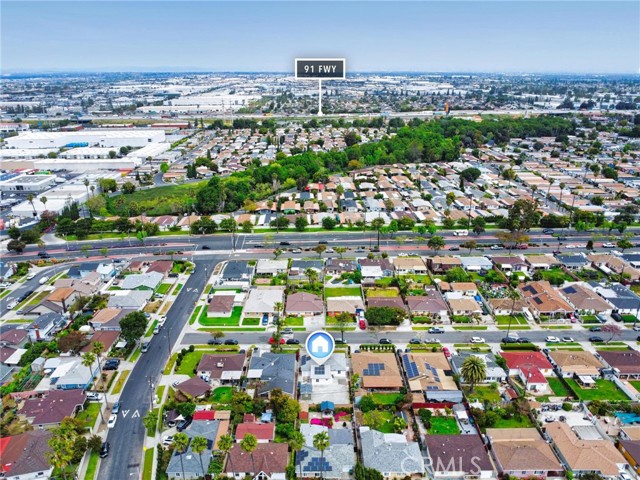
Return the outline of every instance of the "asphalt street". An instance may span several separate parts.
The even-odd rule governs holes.
[[[146,433],[142,420],[150,408],[152,397],[155,393],[162,370],[168,359],[169,355],[188,319],[206,281],[206,275],[210,275],[214,267],[221,259],[196,260],[195,272],[190,276],[167,314],[167,319],[164,327],[158,335],[152,337],[148,352],[142,354],[133,369],[121,394],[122,406],[115,427],[109,430],[107,440],[111,445],[110,455],[102,460],[97,478],[102,479],[119,479],[138,478],[142,470],[142,457],[144,441]]]

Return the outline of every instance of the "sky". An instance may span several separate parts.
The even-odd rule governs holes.
[[[347,72],[407,71],[428,72],[640,73],[640,2],[634,1],[432,1],[361,1],[357,2],[305,1],[278,2],[274,1],[139,1],[0,1],[0,67],[3,73],[31,71],[153,71],[180,70],[293,72],[294,57],[346,57]]]

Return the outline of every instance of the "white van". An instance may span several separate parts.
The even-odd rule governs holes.
[[[468,230],[455,230],[453,233],[454,236],[468,236]]]

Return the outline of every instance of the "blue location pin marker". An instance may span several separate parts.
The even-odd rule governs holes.
[[[334,351],[335,347],[335,342],[333,336],[321,329],[310,334],[307,338],[305,344],[308,355],[319,365],[323,364],[330,358]]]

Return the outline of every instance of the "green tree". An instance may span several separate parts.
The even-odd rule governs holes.
[[[279,256],[281,256],[284,252],[284,250],[279,248],[276,248],[273,252],[275,259],[277,260]]]
[[[336,219],[330,216],[329,216],[322,218],[322,227],[327,230],[332,230],[336,227],[337,223]]]
[[[23,252],[26,247],[26,243],[20,240],[17,240],[13,239],[15,240],[10,240],[7,244],[7,249],[10,251],[14,251],[19,254]]]
[[[486,365],[483,359],[475,355],[471,355],[464,360],[461,369],[461,373],[466,383],[470,384],[470,392],[473,392],[475,385],[484,381],[486,377]]]
[[[617,241],[617,247],[621,249],[623,253],[625,249],[633,248],[634,245],[628,239],[624,238]]]
[[[191,448],[194,453],[198,454],[201,467],[202,474],[203,478],[207,473],[207,469],[206,471],[202,460],[202,453],[207,449],[208,443],[206,438],[201,436],[194,436],[191,441]]]
[[[189,437],[185,433],[181,432],[177,433],[173,436],[173,444],[174,448],[180,456],[180,460],[182,473],[182,478],[185,478],[184,468],[183,461],[183,457],[188,447],[189,443]]]
[[[370,325],[377,326],[389,325],[398,326],[403,321],[406,316],[406,313],[403,309],[395,307],[388,307],[385,306],[381,307],[371,307],[366,310],[365,317]]]
[[[241,440],[240,445],[241,449],[246,453],[250,454],[252,462],[253,468],[252,475],[256,475],[254,459],[253,454],[258,445],[257,438],[252,434],[246,434],[244,438]]]
[[[64,479],[67,479],[67,468],[70,464],[73,458],[75,441],[78,435],[74,430],[62,425],[51,430],[52,436],[48,441],[50,449],[46,454],[51,465],[56,469],[60,470]]]
[[[344,247],[337,247],[336,246],[335,251],[339,256],[339,258],[343,259],[343,254],[348,250]]]
[[[148,431],[155,435],[157,429],[158,421],[158,413],[153,411],[154,410],[149,410],[143,419],[143,424]]]
[[[296,218],[295,223],[295,227],[297,231],[302,232],[305,230],[308,225],[308,222],[306,216],[300,216]]]
[[[471,251],[476,248],[477,248],[477,242],[474,240],[469,240],[460,244],[460,247],[469,249],[469,254],[471,254]]]
[[[327,247],[325,246],[326,245],[320,244],[313,248],[313,250],[321,257],[323,252],[325,251]]]
[[[121,331],[121,336],[126,342],[135,343],[144,335],[146,329],[147,319],[142,311],[136,311],[130,313],[121,319],[119,323]]]
[[[435,254],[437,254],[439,250],[443,248],[445,246],[445,242],[443,237],[438,235],[434,235],[432,236],[431,236],[427,243],[428,247],[434,250]]]
[[[34,218],[37,217],[37,211],[34,204],[35,196],[32,194],[28,194],[26,198],[27,198],[27,200],[30,204],[33,210],[33,216]]]
[[[227,434],[221,436],[218,440],[218,447],[220,451],[222,451],[226,458],[227,456],[230,462],[232,461],[228,455],[234,444],[232,437]],[[231,471],[233,468],[231,464]]]
[[[349,327],[349,325],[353,323],[353,319],[351,315],[347,312],[341,312],[335,317],[336,323],[336,327],[341,333],[341,339],[344,344],[344,333]]]
[[[324,462],[324,453],[326,449],[330,446],[330,440],[327,432],[323,431],[313,436],[313,444],[316,449],[320,451],[321,455],[320,466],[321,469],[320,474],[320,479],[324,478],[323,464]]]
[[[294,456],[304,447],[305,441],[304,437],[300,431],[294,431],[288,441],[289,446],[294,454]],[[300,479],[304,478],[303,477],[302,472],[302,462],[299,462],[300,466]]]
[[[133,182],[128,181],[123,184],[121,189],[124,194],[131,194],[135,192],[136,188],[135,184],[131,183]]]

